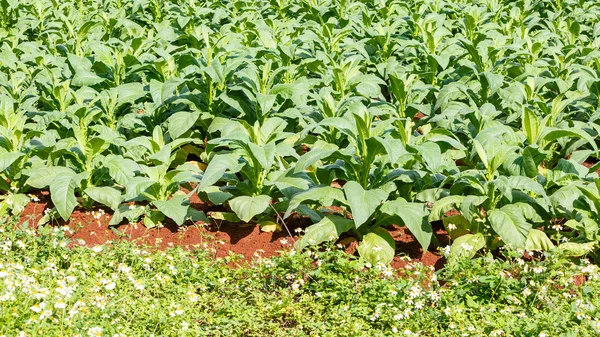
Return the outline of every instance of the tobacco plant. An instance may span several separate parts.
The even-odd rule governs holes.
[[[484,0],[338,1],[209,1],[51,0],[0,1],[0,210],[19,213],[38,190],[49,190],[54,211],[66,221],[75,208],[106,207],[114,215],[110,225],[139,221],[151,227],[172,221],[180,225],[207,218],[190,205],[195,194],[216,210],[212,217],[242,222],[284,224],[293,212],[314,222],[297,248],[347,235],[359,240],[359,255],[371,262],[390,262],[396,244],[387,232],[390,224],[405,225],[425,250],[435,241],[431,229],[443,224],[452,238],[451,260],[473,255],[481,248],[494,249],[506,244],[522,249],[562,249],[582,255],[597,243],[597,190],[600,78],[599,6],[593,1],[553,0],[500,2]]]

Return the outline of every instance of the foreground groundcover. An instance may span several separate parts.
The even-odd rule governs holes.
[[[9,220],[0,224],[0,334],[5,336],[355,336],[592,336],[600,333],[599,269],[584,259],[570,260],[551,252],[525,260],[522,252],[503,251],[497,258],[490,254],[471,260],[460,260],[436,272],[418,263],[409,262],[403,270],[393,270],[388,267],[366,265],[333,246],[320,251],[282,252],[280,257],[262,259],[259,252],[252,264],[241,266],[236,263],[237,256],[215,260],[205,248],[189,251],[177,247],[163,251],[122,242],[90,247],[75,245],[69,241],[69,228],[41,227],[36,230]]]

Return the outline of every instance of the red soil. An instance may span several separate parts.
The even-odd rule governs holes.
[[[589,169],[589,168],[593,167],[596,163],[592,162],[586,162],[582,163],[582,165]],[[596,173],[600,175],[600,168],[596,170]]]
[[[393,268],[402,268],[412,261],[420,262],[427,266],[434,266],[437,271],[446,263],[445,259],[436,248],[436,244],[432,243],[427,251],[423,251],[422,247],[411,233],[404,227],[394,225],[389,230],[396,243],[397,255],[394,259],[391,264]],[[441,244],[446,245],[449,243],[449,238],[446,231],[440,228],[434,228],[434,236]]]
[[[291,250],[297,235],[294,229],[307,227],[313,223],[308,218],[292,217],[286,220],[286,224],[280,232],[273,233],[260,231],[259,225],[213,221],[209,224],[200,222],[179,227],[173,223],[166,222],[164,228],[146,229],[142,223],[120,225],[112,228],[107,227],[111,217],[110,211],[97,208],[86,210],[77,208],[73,213],[69,221],[55,221],[53,225],[66,225],[74,231],[71,237],[73,244],[79,243],[91,247],[113,241],[125,240],[162,249],[169,247],[180,246],[189,249],[201,247],[210,249],[216,258],[226,257],[232,253],[243,255],[243,263],[251,261],[256,255],[267,257],[276,256],[281,250]],[[440,269],[445,262],[433,243],[425,253],[412,234],[403,227],[393,226],[389,229],[396,242],[397,255],[392,263],[393,268],[403,268],[408,262],[407,256],[412,262],[419,262]],[[34,229],[43,215],[45,209],[53,207],[46,191],[38,194],[39,201],[28,204],[21,215],[21,223],[27,220]],[[191,201],[192,207],[208,213],[212,208],[195,197]],[[439,228],[434,230],[436,238],[443,244],[448,244],[448,237],[445,231]],[[355,249],[350,249],[350,253],[356,254]]]
[[[421,112],[418,112],[414,115],[413,119],[415,120],[419,120],[424,118],[427,117],[426,115]]]

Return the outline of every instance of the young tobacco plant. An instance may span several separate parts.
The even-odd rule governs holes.
[[[140,137],[128,142],[128,146],[141,148],[141,153],[135,153],[136,157],[141,155],[148,163],[144,164],[137,164],[133,161],[129,161],[130,169],[137,167],[141,174],[129,178],[125,184],[125,194],[119,198],[119,203],[126,202],[117,208],[111,220],[110,225],[119,224],[125,217],[130,221],[135,221],[143,214],[147,215],[143,218],[145,226],[151,228],[160,225],[166,217],[170,218],[179,226],[189,219],[193,221],[203,220],[208,221],[203,213],[190,207],[189,195],[180,191],[181,186],[192,190],[190,183],[199,183],[202,178],[202,172],[198,166],[185,161],[187,153],[182,147],[187,144],[196,142],[192,139],[181,138],[166,144],[161,127],[155,127],[152,138]],[[148,202],[151,206],[147,209],[142,210],[136,207],[130,207],[130,202]]]
[[[473,142],[473,154],[479,156],[484,170],[467,170],[452,179],[449,195],[435,202],[429,216],[429,221],[442,220],[453,241],[450,252],[450,261],[463,257],[472,257],[483,247],[494,249],[506,244],[516,249],[540,250],[552,248],[554,245],[543,231],[535,228],[540,226],[548,225],[551,218],[550,201],[543,186],[533,179],[523,176],[504,176],[498,174],[498,170],[515,149],[497,140],[489,140],[482,145],[476,138]],[[455,209],[459,214],[444,217],[444,213]]]
[[[342,189],[326,186],[313,188],[295,195],[291,199],[285,214],[284,219],[303,203],[315,203],[319,206],[324,206],[323,212],[327,211],[326,207],[335,203],[345,207],[352,215],[351,219],[336,215],[324,215],[322,219],[308,228],[304,236],[296,242],[295,248],[300,249],[323,242],[337,240],[341,234],[350,231],[361,241],[358,247],[359,253],[364,260],[374,265],[380,262],[386,264],[390,263],[395,254],[395,241],[384,227],[394,224],[407,226],[425,251],[429,246],[433,231],[431,225],[427,220],[428,212],[424,204],[408,202],[401,198],[394,200],[388,200],[388,192],[381,189],[373,189],[365,190],[358,182],[348,181]]]
[[[209,132],[219,132],[220,136],[208,142],[216,148],[227,147],[229,151],[217,153],[209,163],[204,174],[206,178],[201,181],[195,189],[215,204],[221,204],[226,202],[239,219],[245,222],[249,222],[255,217],[264,213],[272,214],[273,210],[269,206],[273,200],[283,197],[277,186],[284,188],[285,182],[277,180],[290,166],[289,159],[297,156],[289,138],[290,134],[284,131],[287,124],[282,118],[273,117],[264,121],[262,125],[257,122],[251,125],[242,120],[238,121],[216,118],[211,125]],[[217,187],[212,185],[223,177],[226,185]]]

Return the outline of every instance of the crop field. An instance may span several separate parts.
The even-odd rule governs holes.
[[[94,230],[122,234],[123,226],[182,230],[203,224],[285,233],[294,252],[331,250],[334,245],[355,247],[347,257],[355,269],[376,267],[385,272],[404,247],[392,232],[400,228],[425,252],[435,250],[446,259],[446,274],[466,265],[467,271],[480,261],[507,251],[541,262],[549,254],[564,262],[596,266],[600,235],[600,2],[589,0],[421,0],[399,1],[373,0],[206,0],[0,0],[0,228],[3,241],[0,272],[35,258],[12,253],[15,228],[33,233],[47,225],[74,225],[74,211],[111,219]],[[261,336],[290,328],[290,335],[324,334],[321,326],[302,331],[297,323],[241,332],[231,325],[226,335]],[[584,332],[560,325],[549,336],[594,335],[600,327],[597,320]],[[506,335],[490,327],[509,323],[503,317],[477,333],[463,325],[462,335]],[[516,335],[547,335],[537,327],[513,325],[508,324]],[[189,335],[217,335],[218,325],[204,317],[193,324],[207,324],[212,330],[199,329]],[[11,297],[0,297],[0,323],[7,324]],[[386,336],[393,323],[374,324],[366,315],[364,323]],[[100,337],[103,330],[64,329],[61,322],[59,335],[72,331]],[[458,294],[472,310],[476,294],[469,289]],[[154,331],[159,335],[178,335],[159,320]],[[451,320],[429,332],[432,336],[451,330]],[[378,335],[358,327],[348,336]],[[557,301],[536,302],[534,307],[552,309]],[[2,333],[14,335],[25,330],[13,324]],[[583,292],[597,297],[599,286],[590,284]],[[48,201],[32,215],[29,210],[42,198]],[[150,327],[125,333],[151,335]],[[591,322],[593,314],[583,314],[576,320]],[[14,287],[0,282],[0,294]],[[498,300],[495,290],[485,299]],[[290,224],[308,223],[300,229]]]

